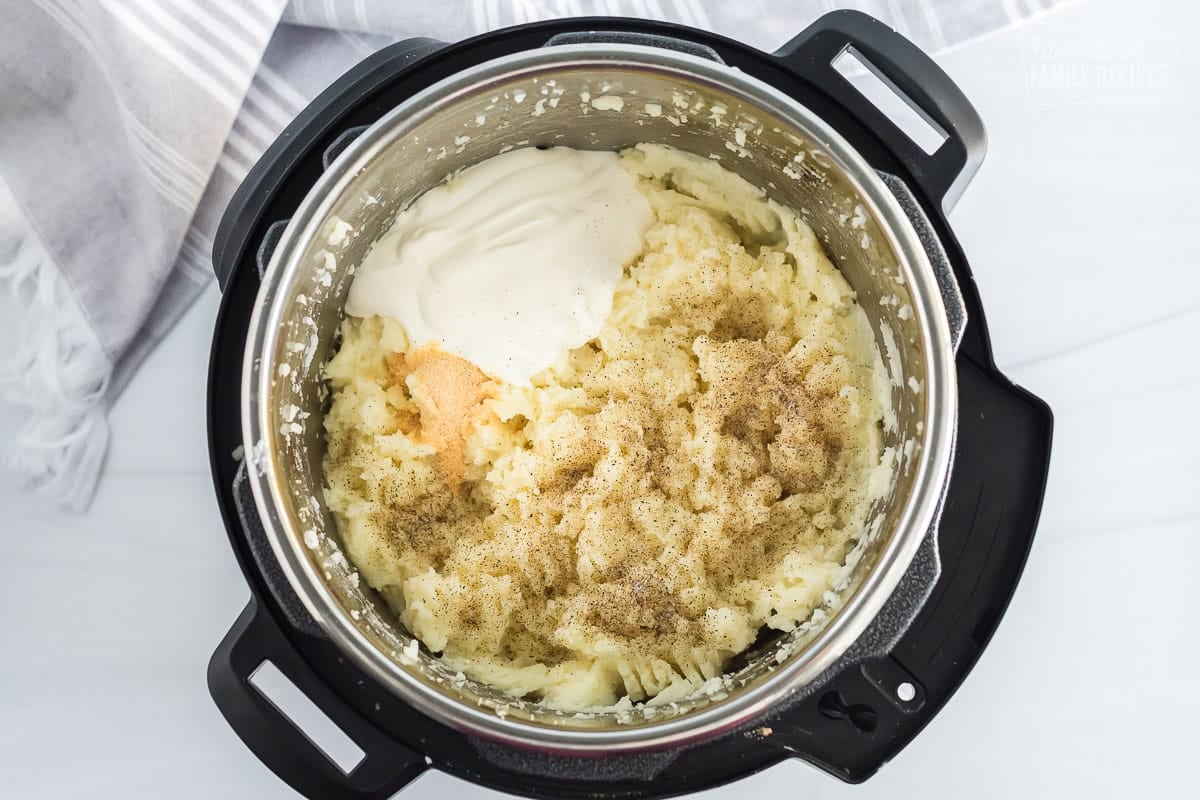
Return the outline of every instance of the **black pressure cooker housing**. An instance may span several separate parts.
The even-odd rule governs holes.
[[[796,756],[849,783],[867,779],[912,740],[947,701],[981,655],[1008,605],[1029,551],[1044,494],[1053,418],[1045,403],[1008,381],[995,367],[982,308],[969,266],[944,216],[943,200],[982,157],[985,143],[978,117],[940,68],[890,28],[856,11],[825,15],[773,55],[714,34],[665,23],[619,18],[576,18],[518,26],[449,45],[427,39],[406,40],[382,49],[341,77],[296,118],[248,175],[230,203],[215,240],[213,262],[223,295],[211,354],[208,403],[211,466],[222,517],[253,598],[214,653],[207,673],[211,694],[232,728],[263,762],[299,792],[314,800],[389,797],[430,766],[494,789],[543,798],[639,798],[678,795],[723,784]],[[242,445],[241,378],[247,329],[261,276],[284,225],[329,163],[356,135],[408,97],[448,76],[482,62],[565,38],[575,41],[621,41],[710,54],[784,92],[815,112],[847,139],[875,169],[901,178],[913,192],[947,256],[963,296],[968,322],[956,359],[959,402],[957,446],[938,536],[942,572],[920,613],[886,656],[832,668],[817,692],[785,703],[744,728],[684,748],[620,756],[586,756],[527,750],[461,733],[424,716],[363,673],[326,637],[292,591],[265,537],[236,453]],[[249,682],[263,660],[270,660],[364,750],[364,758],[348,774],[341,771]],[[850,47],[948,136],[936,153],[924,153],[831,65]],[[912,685],[911,697],[896,694],[899,684]],[[919,554],[911,570],[927,568]],[[888,626],[886,606],[876,623]]]

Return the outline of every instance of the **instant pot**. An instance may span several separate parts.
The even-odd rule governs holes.
[[[208,401],[211,465],[223,519],[253,597],[208,666],[211,695],[235,732],[270,769],[308,798],[385,798],[431,766],[489,787],[534,797],[659,797],[710,788],[795,756],[850,782],[863,781],[903,748],[946,702],[987,646],[1019,578],[1040,512],[1049,457],[1051,414],[1045,403],[1009,382],[994,365],[979,295],[945,215],[984,156],[984,128],[970,103],[932,61],[891,29],[856,11],[825,15],[773,55],[706,32],[644,20],[579,18],[514,27],[452,45],[414,38],[381,50],[347,73],[304,110],[255,166],[233,198],[216,237],[213,258],[223,297],[213,342]],[[449,671],[405,632],[344,557],[322,493],[322,415],[330,401],[322,367],[337,345],[337,331],[354,266],[399,210],[455,170],[518,146],[612,148],[654,141],[718,160],[802,215],[854,289],[888,365],[895,413],[883,436],[892,467],[888,496],[876,504],[838,585],[808,623],[787,634],[764,635],[701,692],[673,703],[567,713],[511,697]],[[365,752],[351,771],[340,770],[250,680],[270,660]],[[917,145],[845,79],[833,62],[850,50],[945,136],[932,153]]]

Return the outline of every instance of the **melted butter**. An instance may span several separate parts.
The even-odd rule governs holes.
[[[645,233],[655,219],[649,204],[614,152],[527,148],[504,153],[466,169],[423,195],[397,216],[391,228],[377,241],[356,273],[345,309],[353,316],[387,316],[401,322],[414,348],[434,344],[511,384],[529,384],[530,378],[553,364],[560,353],[581,346],[597,334],[611,310],[614,288],[626,265],[641,255]]]

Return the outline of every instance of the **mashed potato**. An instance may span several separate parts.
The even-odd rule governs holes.
[[[807,224],[713,161],[645,144],[622,154],[622,165],[636,175],[656,214],[642,257],[628,267],[615,292],[611,314],[594,340],[561,356],[526,387],[496,382],[455,356],[428,348],[411,348],[399,323],[384,318],[346,319],[341,348],[326,368],[335,394],[327,419],[327,500],[336,517],[348,556],[425,647],[472,678],[556,708],[578,709],[685,695],[716,675],[766,627],[789,631],[821,604],[850,548],[864,534],[870,473],[881,461],[881,422],[890,402],[885,370],[865,316]]]

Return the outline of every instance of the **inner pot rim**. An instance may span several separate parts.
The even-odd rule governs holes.
[[[242,374],[242,427],[251,488],[270,546],[291,587],[325,634],[362,669],[424,714],[453,728],[513,745],[567,753],[595,755],[666,748],[715,736],[760,716],[832,666],[868,626],[895,589],[936,517],[951,461],[957,406],[952,337],[932,266],[915,230],[893,195],[871,167],[843,137],[801,104],[760,80],[707,59],[654,47],[619,44],[558,45],[504,56],[452,75],[394,107],[346,148],[315,183],[292,216],[265,271],[250,321]],[[881,549],[876,562],[823,629],[768,676],[722,700],[681,717],[602,730],[555,727],[502,716],[462,702],[427,684],[389,658],[356,627],[302,550],[299,525],[282,480],[281,450],[269,434],[272,410],[264,400],[271,395],[277,339],[281,333],[287,287],[335,205],[367,164],[442,108],[484,85],[553,69],[590,68],[651,70],[709,85],[788,122],[810,143],[821,147],[854,188],[885,234],[909,285],[925,358],[926,398],[921,457],[896,530]]]

